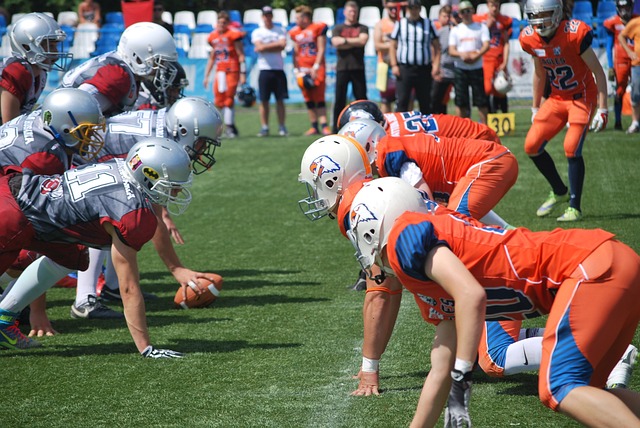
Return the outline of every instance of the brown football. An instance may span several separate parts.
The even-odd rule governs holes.
[[[204,278],[199,278],[196,285],[195,283],[186,287],[186,299],[182,287],[179,288],[175,294],[174,301],[176,308],[188,309],[195,308],[202,308],[211,305],[218,297],[223,284],[223,279],[220,275],[214,274],[208,274],[206,275],[214,281],[212,282]],[[203,291],[202,293],[198,293],[194,290],[194,286]]]

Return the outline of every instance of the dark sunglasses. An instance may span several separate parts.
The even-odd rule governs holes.
[[[465,9],[463,10],[462,10],[458,13],[463,14],[472,13],[472,9]]]

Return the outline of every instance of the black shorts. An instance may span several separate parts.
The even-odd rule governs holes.
[[[261,70],[259,76],[259,99],[263,102],[268,102],[273,93],[275,96],[276,100],[288,99],[288,90],[286,76],[283,70]]]
[[[467,70],[456,68],[455,71],[454,83],[455,93],[455,105],[464,108],[469,108],[469,87],[471,87],[473,100],[473,106],[480,107],[488,107],[488,98],[484,89],[484,82],[483,69]]]

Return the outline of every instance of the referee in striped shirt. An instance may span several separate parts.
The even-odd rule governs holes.
[[[419,103],[421,112],[430,114],[430,95],[432,79],[439,73],[441,48],[434,28],[430,20],[420,17],[421,4],[420,0],[408,0],[407,6],[408,16],[396,22],[394,29],[390,37],[391,41],[389,55],[393,73],[397,78],[396,88],[397,102],[397,111],[403,112],[409,110],[409,105],[412,89],[415,89],[415,95]]]

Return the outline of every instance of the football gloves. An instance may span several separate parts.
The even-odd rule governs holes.
[[[182,353],[166,349],[157,349],[150,345],[141,352],[141,355],[146,358],[160,359],[161,358],[181,358],[185,355]]]
[[[539,110],[540,109],[536,107],[532,107],[531,110],[531,122],[533,125],[534,119],[535,117]]]
[[[601,109],[599,108],[596,113],[592,121],[591,125],[590,130],[594,132],[598,132],[606,128],[608,120],[608,109]]]
[[[469,405],[472,382],[472,372],[463,373],[455,368],[451,373],[453,380],[449,395],[447,407],[445,410],[445,428],[462,428],[471,427],[471,422],[469,414]]]

